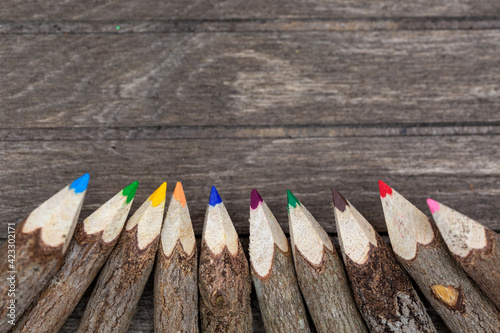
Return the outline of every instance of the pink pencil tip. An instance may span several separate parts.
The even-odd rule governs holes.
[[[440,210],[440,206],[438,202],[437,202],[432,199],[428,198],[427,201],[427,203],[432,214]]]

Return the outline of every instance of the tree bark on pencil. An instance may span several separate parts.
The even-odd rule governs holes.
[[[299,285],[314,323],[319,333],[338,332],[368,332],[356,305],[342,264],[329,237],[321,226],[292,193],[288,190],[288,212],[290,224],[290,232],[294,261]]]
[[[496,305],[500,310],[500,235],[464,215],[446,206],[431,199],[427,199],[427,201],[440,232],[448,248],[456,261],[465,271],[479,286],[482,290]]]
[[[50,279],[57,271],[62,263],[83,203],[89,177],[88,173],[76,180],[69,186],[61,190],[38,207],[15,228],[15,247],[13,248],[9,241],[5,242],[0,250],[0,332],[7,332],[36,298]],[[14,253],[14,257],[8,256]],[[9,259],[15,260],[10,263]]]
[[[129,325],[152,269],[158,244],[164,208],[166,184],[164,182],[134,214],[129,220],[118,242],[101,271],[84,313],[77,331],[79,333],[123,333],[127,332]]]
[[[154,324],[155,332],[166,332],[170,333],[185,332],[198,333],[198,309],[197,256],[196,243],[188,208],[181,183],[178,182],[173,194],[162,229],[155,270],[154,293]]]
[[[117,241],[129,211],[137,185],[137,181],[116,195],[77,226],[74,237],[70,245],[61,268],[53,277],[38,298],[23,315],[10,333],[53,332],[58,332],[74,309],[80,299],[106,260]]]
[[[407,274],[398,264],[394,255],[388,246],[369,223],[336,189],[332,189],[335,215],[341,248],[348,274],[357,304],[371,332],[413,332],[432,333],[436,332],[432,322],[426,311],[424,306],[416,293]]]
[[[381,181],[379,183],[382,204],[389,234],[394,252],[400,264],[405,268],[415,281],[426,298],[436,310],[451,331],[456,333],[469,332],[500,332],[500,313],[494,304],[464,272],[450,255],[435,225],[419,210],[386,184]]]
[[[251,272],[266,332],[272,333],[305,332],[310,332],[307,316],[298,285],[293,264],[291,251],[286,237],[273,214],[255,189],[251,192],[250,223],[250,251]]]
[[[216,189],[213,186],[205,220],[200,256],[199,276],[201,332],[252,333],[252,316],[250,302],[251,283],[248,263],[233,225]]]

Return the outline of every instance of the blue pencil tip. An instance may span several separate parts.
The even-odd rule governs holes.
[[[214,206],[222,202],[222,200],[219,195],[215,187],[216,186],[212,186],[211,191],[209,203],[210,206]]]
[[[74,182],[70,185],[70,189],[73,189],[75,193],[80,193],[86,190],[88,185],[89,177],[90,177],[88,173],[86,173],[79,178],[73,181]]]

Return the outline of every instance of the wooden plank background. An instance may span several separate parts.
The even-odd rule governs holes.
[[[201,232],[210,186],[216,184],[246,249],[248,245],[249,190],[257,187],[287,233],[288,227],[286,212],[286,189],[292,190],[337,242],[329,188],[334,184],[388,241],[378,194],[377,180],[382,178],[429,215],[424,198],[431,196],[500,232],[499,210],[500,150],[500,2],[493,0],[424,0],[409,2],[396,0],[184,1],[131,0],[102,2],[73,0],[49,2],[15,0],[0,4],[0,180],[3,185],[0,200],[0,243],[5,239],[7,223],[17,222],[41,202],[83,172],[91,172],[91,182],[81,216],[85,217],[123,187],[137,178],[140,184],[133,210],[163,181],[169,182],[169,196],[176,181],[183,181],[197,237]],[[153,332],[151,278],[130,328],[130,332]],[[89,295],[89,289],[61,332],[75,332]],[[257,304],[254,296],[255,332],[264,332]],[[449,332],[434,311],[429,308],[439,332]]]

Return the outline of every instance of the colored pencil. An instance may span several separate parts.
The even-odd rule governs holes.
[[[468,217],[440,203],[431,199],[426,199],[434,219],[449,250],[457,262],[465,271],[480,287],[487,296],[500,308],[500,235]]]
[[[36,298],[60,266],[63,260],[73,233],[84,199],[89,178],[89,174],[85,174],[57,193],[34,210],[18,225],[13,234],[9,234],[8,239],[0,250],[0,332],[7,332],[28,307]]]
[[[334,209],[341,248],[346,268],[354,293],[356,302],[371,332],[436,332],[434,326],[405,271],[399,266],[391,250],[365,218],[336,190],[332,189]]]
[[[287,191],[289,225],[292,250],[298,282],[316,329],[319,333],[336,332],[367,332],[365,325],[356,305],[346,277],[342,263],[328,235],[321,226],[309,212],[290,191]]]
[[[129,212],[139,182],[134,182],[113,197],[82,222],[77,225],[74,237],[70,244],[61,269],[54,275],[37,300],[25,313],[11,333],[26,332],[58,332],[75,307],[82,296],[106,260],[117,241]]]
[[[418,209],[385,183],[380,180],[379,185],[381,199],[388,231],[392,246],[398,260],[413,278],[425,296],[441,317],[452,332],[500,332],[500,315],[495,306],[470,279],[451,257],[435,225]]]
[[[84,312],[83,317],[78,328],[77,333],[92,332],[121,333],[127,330],[154,264],[154,259],[158,245],[159,238],[163,217],[167,184],[163,183],[141,206],[128,221],[116,245],[102,269]]]
[[[200,255],[199,278],[201,326],[201,332],[221,332],[248,333],[252,332],[252,316],[250,302],[251,283],[248,263],[235,229],[224,205],[215,187],[212,188],[205,218]]]
[[[178,182],[173,193],[168,209],[161,233],[155,268],[154,291],[154,322],[155,332],[169,332],[173,333],[180,332],[198,332],[198,296],[197,273],[197,255],[196,242],[189,211],[183,189],[182,184]]]
[[[276,219],[257,191],[253,189],[251,193],[250,216],[250,243],[249,247],[252,278],[255,287],[264,325],[266,332],[286,333],[293,332],[310,332],[307,316],[300,291],[298,286],[289,245],[285,235]]]

